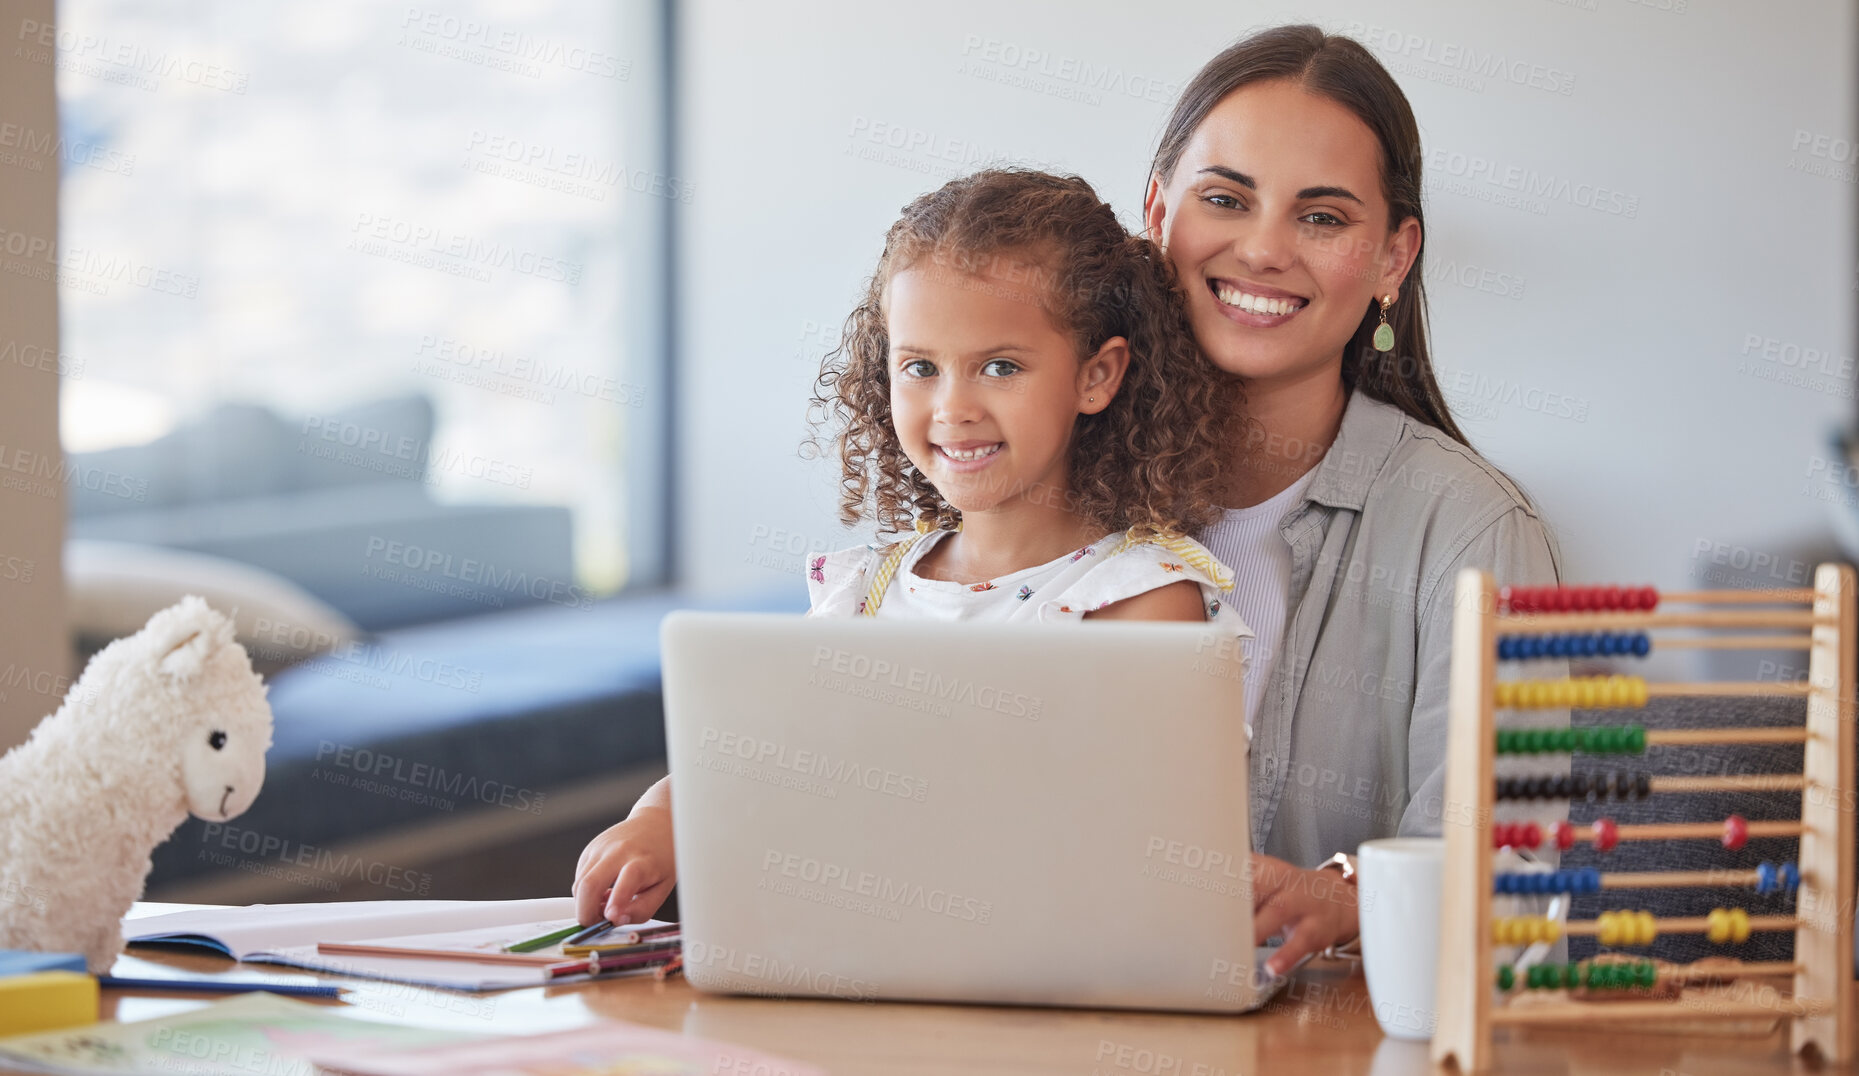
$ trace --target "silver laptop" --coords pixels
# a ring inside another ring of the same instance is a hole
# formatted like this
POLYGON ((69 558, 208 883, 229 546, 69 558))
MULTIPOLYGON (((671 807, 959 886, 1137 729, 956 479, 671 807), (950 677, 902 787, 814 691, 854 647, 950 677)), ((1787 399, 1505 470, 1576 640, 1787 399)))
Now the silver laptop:
POLYGON ((985 625, 675 612, 662 625, 665 700, 686 975, 698 989, 731 993, 1237 1012, 1260 1006, 1283 981, 1266 978, 1253 938, 1242 661, 1236 641, 1190 624, 985 625))

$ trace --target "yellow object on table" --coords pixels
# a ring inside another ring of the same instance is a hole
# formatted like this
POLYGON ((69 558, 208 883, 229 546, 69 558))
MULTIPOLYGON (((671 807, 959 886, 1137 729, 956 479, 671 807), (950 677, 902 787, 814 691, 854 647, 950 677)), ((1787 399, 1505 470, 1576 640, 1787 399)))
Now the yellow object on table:
POLYGON ((88 975, 70 971, 46 971, 0 978, 0 1035, 13 1035, 96 1023, 99 1015, 99 987, 96 979, 88 975))

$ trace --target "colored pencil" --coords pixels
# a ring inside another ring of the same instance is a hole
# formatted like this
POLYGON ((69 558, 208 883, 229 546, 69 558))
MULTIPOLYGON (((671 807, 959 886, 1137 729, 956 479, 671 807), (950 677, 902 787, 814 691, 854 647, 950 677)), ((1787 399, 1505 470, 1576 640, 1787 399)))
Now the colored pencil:
POLYGON ((242 981, 127 978, 104 975, 97 978, 100 987, 138 991, 161 991, 227 993, 269 992, 285 996, 323 998, 340 998, 344 987, 330 985, 282 984, 242 981))
POLYGON ((604 919, 599 922, 575 933, 563 941, 563 946, 584 944, 593 938, 601 936, 614 929, 617 925, 604 919))
POLYGON ((636 970, 667 963, 680 957, 679 951, 666 948, 643 953, 609 957, 602 959, 597 955, 587 960, 573 961, 552 965, 545 970, 549 980, 577 975, 600 975, 612 972, 636 970))
POLYGON ((506 952, 517 953, 531 952, 560 942, 590 928, 579 925, 574 925, 533 938, 511 944, 504 947, 506 952))
POLYGON ((598 942, 590 945, 572 946, 563 944, 562 951, 564 957, 582 957, 595 953, 606 954, 666 948, 675 948, 681 944, 680 937, 661 935, 639 941, 598 942))

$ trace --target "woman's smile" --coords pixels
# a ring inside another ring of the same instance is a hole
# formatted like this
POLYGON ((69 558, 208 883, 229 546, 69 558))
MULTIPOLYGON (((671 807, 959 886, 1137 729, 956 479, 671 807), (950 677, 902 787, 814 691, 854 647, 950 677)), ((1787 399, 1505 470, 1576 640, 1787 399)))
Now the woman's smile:
POLYGON ((1283 290, 1249 282, 1210 277, 1208 284, 1219 312, 1224 316, 1242 325, 1259 328, 1272 328, 1288 322, 1309 305, 1310 299, 1283 290))

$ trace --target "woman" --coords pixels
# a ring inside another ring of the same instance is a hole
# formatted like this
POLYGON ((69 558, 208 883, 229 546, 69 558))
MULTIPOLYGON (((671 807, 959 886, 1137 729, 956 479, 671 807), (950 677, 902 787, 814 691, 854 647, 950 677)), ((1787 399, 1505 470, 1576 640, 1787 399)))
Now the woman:
POLYGON ((1422 278, 1421 148, 1411 108, 1391 76, 1360 44, 1307 25, 1255 33, 1214 58, 1187 84, 1164 129, 1144 202, 1146 231, 1164 246, 1188 296, 1197 340, 1213 362, 1242 379, 1255 428, 1238 445, 1226 516, 1199 536, 1239 576, 1231 599, 1259 637, 1246 694, 1252 728, 1251 791, 1257 933, 1289 935, 1271 970, 1282 973, 1304 954, 1355 938, 1356 910, 1349 862, 1324 863, 1369 838, 1441 832, 1454 576, 1465 567, 1482 568, 1506 583, 1555 582, 1559 557, 1543 520, 1514 484, 1471 449, 1451 415, 1430 367, 1422 278))

